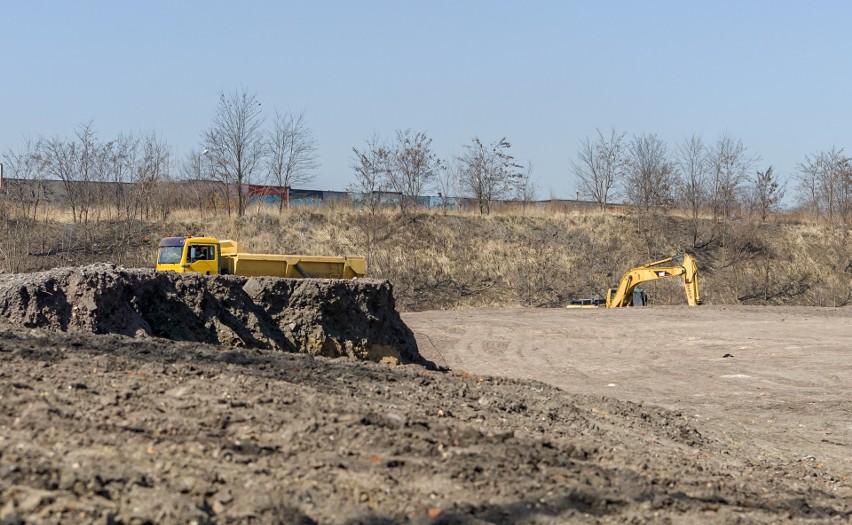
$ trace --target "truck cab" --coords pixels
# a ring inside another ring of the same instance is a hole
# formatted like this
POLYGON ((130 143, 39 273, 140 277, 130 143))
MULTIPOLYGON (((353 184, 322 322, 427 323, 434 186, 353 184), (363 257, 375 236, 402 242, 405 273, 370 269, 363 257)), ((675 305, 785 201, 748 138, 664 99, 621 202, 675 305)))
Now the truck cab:
POLYGON ((160 241, 156 269, 158 271, 172 271, 180 273, 191 272, 207 275, 216 275, 221 273, 221 247, 218 239, 206 237, 166 237, 160 241))

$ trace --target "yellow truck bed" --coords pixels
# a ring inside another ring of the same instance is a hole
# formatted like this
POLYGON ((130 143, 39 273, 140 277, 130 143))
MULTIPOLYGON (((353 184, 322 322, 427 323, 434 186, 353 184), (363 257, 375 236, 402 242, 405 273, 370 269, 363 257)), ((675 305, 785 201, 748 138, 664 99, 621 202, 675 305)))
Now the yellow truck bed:
POLYGON ((364 257, 335 257, 238 253, 233 255, 222 257, 222 265, 223 273, 246 276, 268 276, 294 278, 337 278, 348 279, 365 275, 366 261, 364 257))
POLYGON ((366 272, 366 259, 362 257, 341 257, 242 253, 238 243, 231 240, 221 240, 222 266, 223 273, 246 276, 268 276, 292 278, 333 278, 350 279, 356 277, 363 277, 366 272))

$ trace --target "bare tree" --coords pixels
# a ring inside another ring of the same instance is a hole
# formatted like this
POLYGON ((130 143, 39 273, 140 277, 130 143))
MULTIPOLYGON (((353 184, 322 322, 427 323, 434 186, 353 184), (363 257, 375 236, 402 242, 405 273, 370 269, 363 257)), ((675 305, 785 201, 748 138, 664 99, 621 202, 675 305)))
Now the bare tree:
POLYGON ((634 137, 629 145, 625 173, 625 194, 628 202, 632 204, 642 216, 655 215, 657 211, 667 208, 672 200, 675 181, 673 165, 668 156, 667 148, 664 142, 652 133, 634 137))
POLYGON ((593 144, 587 137, 581 141, 577 160, 571 163, 573 172, 578 179, 578 190, 582 195, 592 199, 597 203, 601 210, 605 209, 610 200, 617 197, 615 189, 623 178, 626 166, 624 133, 617 133, 613 128, 607 138, 598 128, 597 132, 598 138, 593 144))
POLYGON ((108 218, 113 202, 113 186, 110 179, 111 172, 110 168, 111 160, 115 146, 115 140, 106 142, 96 142, 92 154, 90 174, 86 185, 90 203, 90 212, 95 222, 99 223, 103 218, 108 218))
POLYGON ((776 211, 779 207, 785 193, 786 182, 780 181, 777 176, 773 173, 773 169, 770 165, 764 172, 756 171, 750 190, 750 200, 753 211, 757 213, 761 219, 761 222, 765 223, 770 213, 776 211))
POLYGON ((392 155, 390 148, 378 135, 374 134, 366 142, 366 147, 361 150, 355 147, 351 148, 354 154, 351 165, 355 173, 356 179, 354 183, 348 187, 348 191, 353 193, 353 199, 357 205, 363 206, 373 214, 382 205, 384 192, 388 189, 388 176, 392 155))
POLYGON ((514 193, 514 199, 521 203, 523 213, 525 213, 528 206, 536 200, 538 191, 538 186, 533 174, 533 166, 532 162, 528 162, 525 170, 518 178, 514 193))
POLYGON ((141 155, 132 179, 139 191, 139 206, 140 218, 148 219, 154 211, 158 212, 159 218, 164 221, 170 212, 175 196, 164 187, 170 179, 170 151, 166 142, 154 133, 151 133, 141 140, 141 155))
POLYGON ((130 184, 133 180, 133 174, 136 169, 138 161, 139 139, 131 134, 120 134, 113 143, 113 147, 109 150, 109 169, 111 173, 110 181, 113 187, 113 202, 117 215, 129 220, 136 216, 137 188, 130 184))
POLYGON ((95 187, 97 182, 101 181, 103 173, 102 168, 102 148, 98 140, 93 121, 79 127, 76 132, 77 170, 77 185, 72 179, 71 186, 76 194, 78 205, 80 222, 88 223, 93 202, 95 202, 98 196, 96 191, 92 191, 95 187))
POLYGON ((700 219, 700 215, 708 200, 709 168, 706 149, 701 138, 695 134, 682 141, 677 147, 674 158, 674 163, 678 177, 676 192, 678 200, 689 212, 693 239, 692 246, 697 247, 700 219))
POLYGON ((803 206, 811 213, 813 217, 817 217, 821 215, 821 202, 820 193, 822 168, 823 164, 821 160, 822 153, 818 153, 813 155, 806 155, 805 160, 797 165, 798 192, 797 197, 799 204, 803 206))
POLYGON ((45 203, 49 195, 45 178, 46 170, 45 161, 41 149, 41 145, 38 141, 31 139, 26 139, 18 151, 10 151, 4 155, 4 171, 3 176, 8 179, 18 179, 14 184, 4 183, 2 187, 2 195, 6 201, 0 214, 1 216, 14 206, 19 209, 24 218, 36 220, 41 205, 45 203))
POLYGON ((441 166, 442 162, 432 150, 431 146, 432 140, 423 132, 415 132, 407 130, 396 130, 396 139, 392 147, 388 175, 388 186, 401 195, 400 206, 403 211, 409 207, 416 207, 416 199, 434 184, 441 166))
MULTIPOLYGON (((213 179, 222 182, 229 190, 229 199, 231 189, 236 196, 236 211, 238 216, 244 216, 247 204, 244 185, 250 184, 264 156, 265 144, 262 128, 263 121, 260 103, 254 94, 250 94, 243 90, 226 96, 224 92, 220 92, 218 105, 212 126, 204 135, 204 143, 209 152, 213 179)), ((231 210, 229 201, 228 207, 229 215, 231 210)))
POLYGON ((73 222, 77 222, 77 200, 73 185, 76 174, 76 150, 73 143, 68 142, 58 136, 51 139, 42 139, 42 147, 44 158, 46 174, 53 179, 62 181, 66 199, 72 211, 73 222))
POLYGON ((212 167, 208 157, 209 150, 204 148, 190 150, 180 162, 178 171, 182 184, 181 198, 188 199, 192 206, 196 207, 200 216, 215 215, 221 207, 222 210, 229 210, 229 187, 222 181, 214 180, 212 176, 212 167))
POLYGON ((833 147, 829 150, 810 155, 798 167, 799 189, 799 201, 809 206, 817 217, 826 220, 825 235, 821 235, 820 259, 831 261, 827 273, 829 286, 826 295, 827 304, 837 306, 848 304, 852 296, 849 276, 849 272, 852 267, 852 251, 849 246, 852 238, 849 234, 849 228, 852 223, 852 158, 845 154, 844 150, 833 147))
POLYGON ((458 157, 461 167, 460 187, 465 194, 471 197, 476 201, 481 215, 489 214, 494 200, 509 198, 522 175, 519 171, 520 167, 509 152, 511 145, 505 137, 490 144, 483 144, 478 137, 474 137, 469 145, 465 145, 465 153, 458 157))
POLYGON ((353 222, 353 226, 363 235, 363 248, 370 264, 374 262, 377 246, 383 238, 387 238, 388 232, 392 224, 382 213, 377 213, 386 202, 388 183, 388 176, 393 157, 391 147, 375 132, 370 138, 365 141, 365 147, 360 150, 354 146, 352 150, 354 155, 351 166, 355 172, 355 181, 347 188, 355 205, 364 209, 368 212, 361 215, 353 222))
MULTIPOLYGON (((310 129, 305 123, 303 114, 294 115, 290 113, 280 114, 276 111, 273 126, 268 135, 269 146, 268 173, 267 180, 288 191, 295 184, 302 184, 312 181, 315 177, 314 170, 319 167, 316 141, 313 137, 310 129)), ((289 201, 282 196, 279 205, 279 212, 283 212, 289 201)))
POLYGON ((852 159, 844 153, 843 149, 831 148, 833 149, 806 156, 805 161, 797 165, 798 177, 798 197, 800 202, 811 209, 813 213, 825 217, 828 223, 832 225, 837 224, 849 225, 852 220, 852 159))
POLYGON ((838 209, 841 219, 841 224, 848 228, 852 222, 852 167, 848 163, 845 170, 841 173, 838 185, 838 209))
POLYGON ((461 167, 458 161, 447 163, 442 165, 438 172, 437 182, 438 196, 440 200, 440 206, 445 214, 460 192, 459 186, 459 182, 461 178, 461 167))
POLYGON ((714 220, 729 218, 741 201, 743 189, 749 175, 759 158, 748 153, 746 148, 740 139, 736 139, 725 133, 720 137, 709 151, 708 156, 711 172, 711 182, 710 203, 712 208, 714 220))
POLYGON ((96 157, 98 153, 98 146, 93 124, 90 122, 81 126, 76 130, 75 139, 68 140, 58 137, 42 140, 47 175, 61 181, 65 192, 65 196, 72 213, 72 219, 74 223, 88 221, 90 204, 93 196, 90 192, 90 185, 94 179, 96 168, 96 157))

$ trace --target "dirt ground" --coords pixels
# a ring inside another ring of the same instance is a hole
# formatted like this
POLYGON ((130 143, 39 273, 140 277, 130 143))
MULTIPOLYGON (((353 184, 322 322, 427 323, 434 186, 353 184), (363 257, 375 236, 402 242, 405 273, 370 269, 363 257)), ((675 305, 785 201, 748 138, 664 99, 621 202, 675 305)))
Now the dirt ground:
POLYGON ((440 365, 477 374, 545 382, 567 392, 603 396, 658 406, 684 413, 696 427, 745 456, 782 465, 807 461, 843 481, 848 490, 852 467, 852 308, 704 306, 700 307, 656 307, 629 309, 551 309, 438 311, 403 314, 403 318, 416 336, 421 354, 440 365))
MULTIPOLYGON (((492 523, 847 523, 852 516, 852 372, 848 365, 850 309, 654 308, 627 310, 486 310, 404 313, 405 330, 391 324, 393 299, 382 292, 364 312, 378 330, 366 335, 341 313, 362 301, 335 303, 333 295, 313 305, 323 316, 311 314, 309 295, 298 294, 303 327, 278 334, 282 345, 249 345, 235 308, 210 294, 164 313, 125 288, 152 290, 141 281, 122 287, 103 277, 63 280, 51 274, 50 285, 10 276, 0 308, 12 313, 0 325, 0 523, 248 523, 417 524, 492 523), (310 355, 312 337, 326 338, 326 332, 336 334, 334 348, 346 348, 346 333, 354 333, 367 348, 379 336, 383 346, 405 345, 412 364, 432 361, 447 370, 357 360, 375 358, 364 352, 310 355), (87 333, 108 326, 110 308, 133 322, 129 335, 87 333), (185 321, 207 333, 203 341, 189 340, 179 325, 185 321), (21 326, 37 317, 35 309, 52 321, 40 328, 21 326), (308 353, 285 352, 286 342, 303 341, 308 353), (220 334, 223 322, 229 335, 244 334, 238 346, 220 334), (176 325, 166 332, 150 323, 154 318, 176 325), (409 327, 420 350, 408 348, 409 327), (179 342, 151 335, 178 333, 179 342)), ((264 332, 293 323, 255 310, 244 321, 264 332)), ((202 285, 259 298, 267 288, 214 280, 202 285)), ((105 268, 120 283, 132 275, 105 268)), ((183 284, 168 284, 170 301, 183 284)))

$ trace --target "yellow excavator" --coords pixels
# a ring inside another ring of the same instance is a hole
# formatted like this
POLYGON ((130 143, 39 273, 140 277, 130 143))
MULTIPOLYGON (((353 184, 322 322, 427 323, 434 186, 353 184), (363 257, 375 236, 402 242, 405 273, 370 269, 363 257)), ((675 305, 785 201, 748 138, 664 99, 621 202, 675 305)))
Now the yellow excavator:
POLYGON ((614 308, 632 306, 641 306, 647 304, 647 299, 644 293, 638 286, 644 282, 670 277, 682 276, 688 304, 694 306, 701 304, 699 291, 697 263, 691 255, 684 253, 630 269, 624 275, 616 288, 610 288, 605 299, 574 299, 568 307, 599 307, 614 308))

